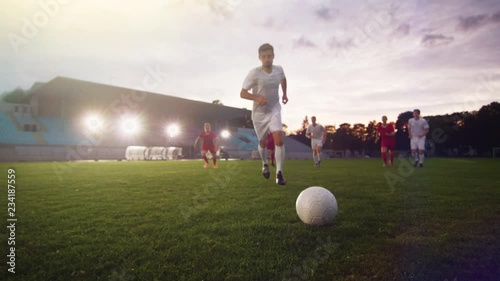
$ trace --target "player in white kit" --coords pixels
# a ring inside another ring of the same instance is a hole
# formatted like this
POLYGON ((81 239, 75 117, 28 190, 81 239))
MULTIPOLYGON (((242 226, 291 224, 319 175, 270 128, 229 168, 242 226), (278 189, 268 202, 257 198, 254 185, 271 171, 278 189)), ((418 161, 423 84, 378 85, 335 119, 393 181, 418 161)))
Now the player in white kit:
POLYGON ((313 153, 313 157, 315 164, 316 167, 320 167, 321 161, 321 150, 326 140, 326 131, 324 127, 320 124, 316 123, 316 118, 317 117, 313 116, 311 118, 312 124, 308 126, 308 127, 306 131, 306 136, 310 138, 311 138, 311 146, 313 153))
POLYGON ((241 98, 253 100, 252 120, 259 142, 258 150, 262 160, 262 174, 266 179, 270 177, 269 167, 267 162, 266 147, 267 133, 272 132, 275 144, 276 172, 276 183, 285 186, 286 182, 283 176, 283 164, 285 157, 285 151, 283 143, 284 134, 282 126, 281 115, 281 109, 279 93, 280 84, 283 92, 282 101, 284 105, 288 102, 287 91, 287 82, 282 66, 273 65, 274 53, 273 45, 268 44, 263 44, 258 51, 259 59, 262 65, 251 70, 245 79, 240 94, 241 98), (248 93, 251 89, 252 93, 248 93))
POLYGON ((428 123, 425 119, 420 117, 420 110, 416 108, 413 112, 413 118, 409 119, 408 124, 409 135, 410 141, 411 151, 413 156, 415 160, 414 166, 415 168, 418 164, 423 167, 424 160, 425 142, 426 136, 429 131, 429 127, 428 123))

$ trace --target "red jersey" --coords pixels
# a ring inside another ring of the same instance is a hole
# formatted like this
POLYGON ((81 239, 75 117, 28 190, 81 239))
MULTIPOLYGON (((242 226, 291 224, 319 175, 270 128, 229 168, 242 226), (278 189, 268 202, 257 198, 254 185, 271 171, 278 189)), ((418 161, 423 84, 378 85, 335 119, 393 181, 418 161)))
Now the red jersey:
POLYGON ((395 136, 387 136, 386 133, 393 133, 394 131, 394 126, 393 128, 392 124, 387 124, 386 127, 383 127, 380 123, 377 128, 377 129, 379 132, 381 137, 382 143, 391 143, 395 141, 395 136))
POLYGON ((208 133, 207 134, 204 130, 199 136, 203 141, 202 148, 202 150, 214 150, 215 148, 215 144, 214 140, 217 138, 217 134, 215 132, 211 131, 208 133))

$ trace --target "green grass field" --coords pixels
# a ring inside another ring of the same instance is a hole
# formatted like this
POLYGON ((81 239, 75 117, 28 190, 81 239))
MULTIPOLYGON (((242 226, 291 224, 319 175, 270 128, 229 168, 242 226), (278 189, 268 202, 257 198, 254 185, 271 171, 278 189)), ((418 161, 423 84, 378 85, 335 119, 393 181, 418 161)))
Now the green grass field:
POLYGON ((500 245, 496 236, 500 231, 500 161, 492 159, 427 159, 425 168, 414 169, 399 159, 395 167, 383 169, 379 159, 345 160, 325 160, 321 169, 314 168, 312 161, 293 160, 285 163, 286 188, 278 186, 261 176, 259 161, 221 161, 218 170, 201 168, 202 161, 63 163, 26 163, 0 164, 5 182, 8 167, 16 170, 16 187, 15 274, 7 272, 9 248, 7 244, 7 184, 2 187, 4 207, 2 213, 0 280, 9 280, 265 280, 498 280, 500 273, 500 245), (320 228, 308 227, 301 222, 295 212, 295 200, 302 190, 313 185, 327 187, 337 198, 339 209, 334 225, 320 228))

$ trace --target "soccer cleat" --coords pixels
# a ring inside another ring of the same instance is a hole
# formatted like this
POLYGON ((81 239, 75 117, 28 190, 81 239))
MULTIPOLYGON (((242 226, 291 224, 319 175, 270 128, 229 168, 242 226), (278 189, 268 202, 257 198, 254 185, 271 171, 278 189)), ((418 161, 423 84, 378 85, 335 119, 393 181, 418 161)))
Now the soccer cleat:
POLYGON ((422 169, 423 167, 423 163, 420 163, 419 165, 422 169))
POLYGON ((419 162, 420 161, 415 161, 413 166, 416 167, 417 167, 417 166, 419 162))
POLYGON ((317 165, 318 168, 321 167, 321 161, 319 161, 318 160, 317 165))
POLYGON ((207 164, 206 162, 203 167, 204 168, 208 168, 209 166, 208 162, 207 164))
POLYGON ((262 170, 262 175, 267 179, 269 179, 270 175, 269 166, 266 164, 264 164, 262 170))
POLYGON ((384 163, 383 166, 384 168, 388 166, 384 163))
POLYGON ((279 171, 276 176, 276 183, 279 185, 286 185, 286 181, 284 179, 281 171, 279 171))
POLYGON ((215 169, 219 169, 218 168, 217 164, 214 164, 213 168, 215 169))

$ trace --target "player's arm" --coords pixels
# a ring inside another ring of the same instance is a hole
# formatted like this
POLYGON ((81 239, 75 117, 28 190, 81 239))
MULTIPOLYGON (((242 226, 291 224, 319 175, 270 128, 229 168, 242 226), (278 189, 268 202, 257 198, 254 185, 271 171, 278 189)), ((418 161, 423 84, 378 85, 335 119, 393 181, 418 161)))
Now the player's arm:
POLYGON ((395 136, 395 131, 393 126, 391 125, 390 124, 391 128, 390 126, 390 132, 386 133, 386 136, 395 136))
POLYGON ((427 125, 425 125, 423 134, 418 137, 422 138, 424 137, 428 134, 429 130, 429 126, 427 125))
POLYGON ((285 104, 288 102, 287 91, 287 81, 285 76, 281 81, 281 86, 283 93, 282 101, 284 105, 285 104))
POLYGON ((412 133, 411 126, 410 127, 410 123, 409 121, 407 127, 408 125, 408 136, 411 140, 412 133))
POLYGON ((245 89, 243 87, 240 93, 240 97, 244 99, 251 100, 258 103, 260 106, 265 105, 266 101, 265 97, 260 95, 255 95, 250 93, 245 89))
POLYGON ((309 126, 306 130, 306 136, 307 138, 311 138, 311 134, 312 136, 311 131, 309 126))
POLYGON ((200 138, 201 137, 197 137, 196 141, 195 139, 194 148, 196 149, 198 146, 198 142, 200 138))
POLYGON ((215 137, 214 140, 215 151, 218 151, 219 149, 220 141, 219 137, 215 137))

